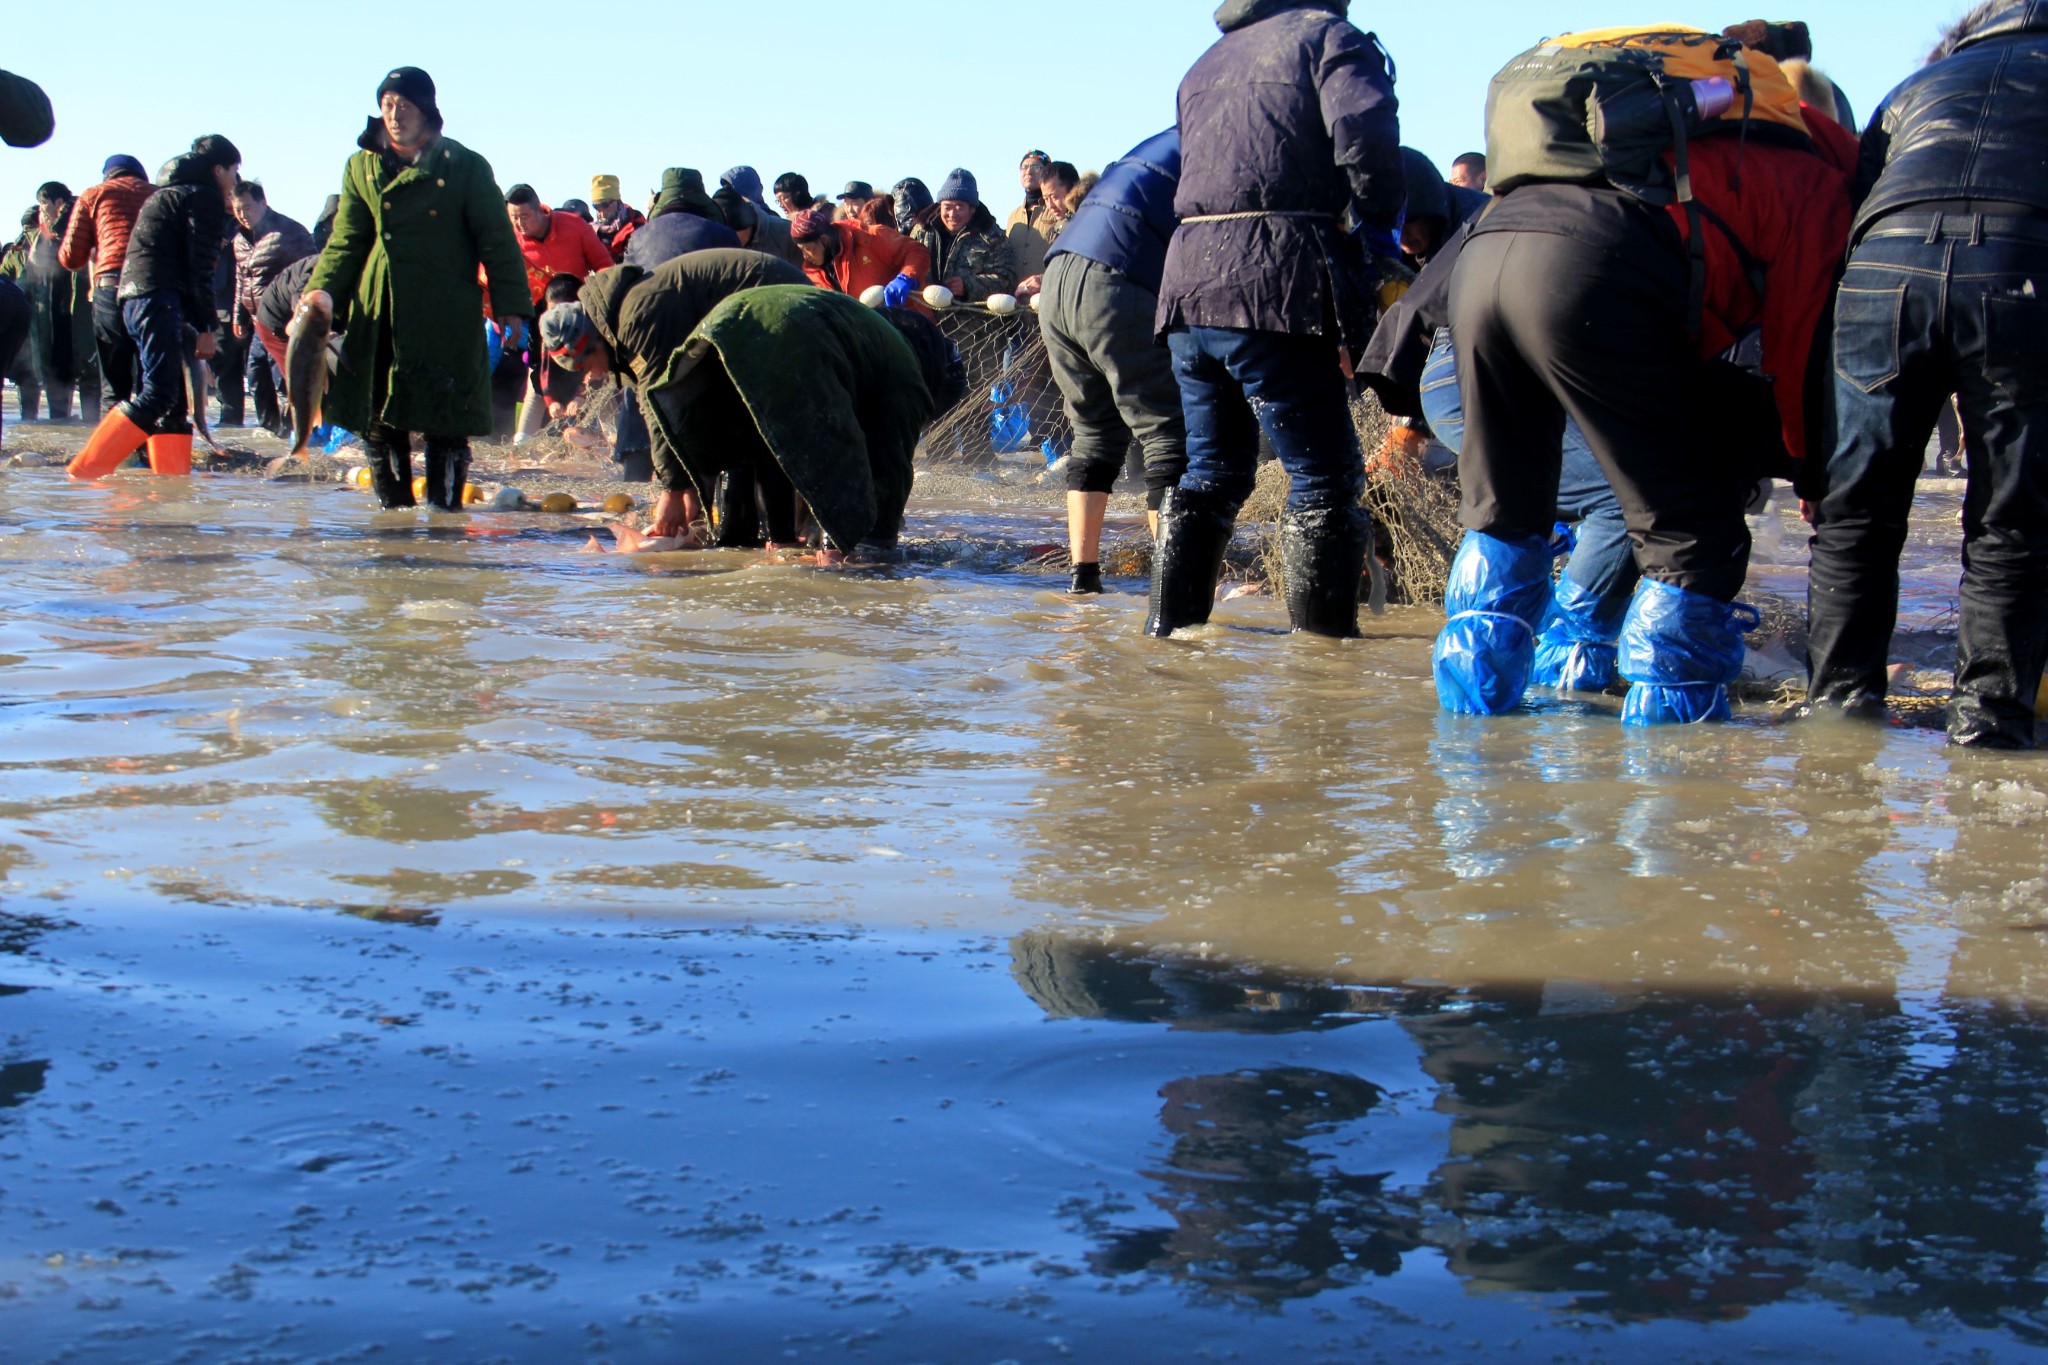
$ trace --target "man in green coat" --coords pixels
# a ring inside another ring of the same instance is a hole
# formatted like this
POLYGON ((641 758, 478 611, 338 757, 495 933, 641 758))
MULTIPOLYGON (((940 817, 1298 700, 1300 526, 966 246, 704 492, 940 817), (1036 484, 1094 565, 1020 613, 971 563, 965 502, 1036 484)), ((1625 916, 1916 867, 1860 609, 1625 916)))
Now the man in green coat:
POLYGON ((646 408, 658 435, 656 448, 673 450, 679 468, 658 471, 672 489, 680 477, 708 500, 723 474, 779 468, 825 532, 827 562, 857 549, 871 555, 895 550, 912 486, 914 450, 935 409, 919 358, 890 321, 852 298, 805 284, 772 286, 736 293, 717 306, 646 380, 646 408))
MULTIPOLYGON (((754 251, 719 248, 688 253, 649 271, 632 263, 593 274, 583 285, 576 305, 549 313, 542 323, 544 344, 555 363, 595 375, 614 374, 646 415, 646 378, 661 371, 711 310, 736 292, 771 285, 808 283, 801 269, 754 251), (587 319, 597 347, 577 347, 578 319, 587 319)), ((795 540, 793 504, 784 512, 777 502, 788 484, 772 466, 756 470, 757 479, 729 478, 719 494, 718 545, 747 544, 757 519, 734 511, 739 502, 753 503, 759 483, 771 540, 795 540)), ((657 521, 686 528, 697 525, 702 505, 692 505, 695 493, 663 431, 648 417, 653 463, 664 490, 657 521)))
POLYGON ((511 350, 524 346, 526 321, 535 315, 523 259, 490 166, 482 157, 444 136, 433 83, 425 72, 410 67, 393 70, 378 89, 379 108, 347 165, 334 228, 307 286, 334 300, 334 328, 345 331, 344 364, 333 380, 325 404, 326 419, 364 436, 374 488, 385 508, 413 507, 410 436, 424 434, 429 500, 440 511, 459 511, 470 460, 469 440, 492 432, 489 373, 480 267, 488 283, 488 302, 511 350))

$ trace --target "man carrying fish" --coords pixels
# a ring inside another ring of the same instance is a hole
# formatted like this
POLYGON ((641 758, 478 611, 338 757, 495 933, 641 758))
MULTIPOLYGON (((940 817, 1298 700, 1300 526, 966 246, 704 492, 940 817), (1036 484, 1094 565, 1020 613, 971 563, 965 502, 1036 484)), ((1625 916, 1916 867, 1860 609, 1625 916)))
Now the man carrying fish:
POLYGON ((429 501, 441 511, 459 510, 470 459, 470 439, 491 434, 489 367, 478 268, 484 271, 494 316, 506 331, 505 348, 519 349, 534 308, 520 251, 488 161, 443 134, 434 83, 425 72, 409 67, 392 70, 377 90, 379 106, 347 165, 335 224, 293 324, 303 337, 328 329, 344 332, 344 362, 322 396, 308 379, 319 367, 287 353, 296 446, 319 405, 327 420, 363 434, 374 488, 385 508, 413 507, 411 435, 424 434, 429 501))
POLYGON ((223 136, 201 137, 166 169, 165 187, 143 204, 127 248, 118 292, 124 326, 138 354, 138 392, 106 414, 68 469, 72 478, 93 479, 113 472, 147 441, 150 466, 159 475, 189 474, 193 433, 188 402, 188 332, 197 337, 189 354, 206 361, 215 353, 219 323, 215 308, 215 274, 241 158, 237 148, 223 136))

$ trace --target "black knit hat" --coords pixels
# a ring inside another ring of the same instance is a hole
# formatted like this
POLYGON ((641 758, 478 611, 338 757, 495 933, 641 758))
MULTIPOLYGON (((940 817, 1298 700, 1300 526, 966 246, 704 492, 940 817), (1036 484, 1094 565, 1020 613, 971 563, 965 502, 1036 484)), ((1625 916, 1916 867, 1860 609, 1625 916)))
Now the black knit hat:
POLYGON ((391 71, 377 89, 376 97, 380 105, 385 94, 397 94, 418 107, 436 131, 442 127, 443 121, 437 105, 435 84, 427 73, 417 67, 401 67, 391 71))

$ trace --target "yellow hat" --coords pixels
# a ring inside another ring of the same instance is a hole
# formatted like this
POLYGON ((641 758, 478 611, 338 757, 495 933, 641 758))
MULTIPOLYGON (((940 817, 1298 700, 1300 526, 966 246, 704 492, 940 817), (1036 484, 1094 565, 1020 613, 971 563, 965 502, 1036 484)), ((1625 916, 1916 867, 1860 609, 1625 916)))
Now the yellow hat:
POLYGON ((593 176, 591 184, 591 198, 594 203, 621 199, 622 183, 620 177, 608 175, 593 176))

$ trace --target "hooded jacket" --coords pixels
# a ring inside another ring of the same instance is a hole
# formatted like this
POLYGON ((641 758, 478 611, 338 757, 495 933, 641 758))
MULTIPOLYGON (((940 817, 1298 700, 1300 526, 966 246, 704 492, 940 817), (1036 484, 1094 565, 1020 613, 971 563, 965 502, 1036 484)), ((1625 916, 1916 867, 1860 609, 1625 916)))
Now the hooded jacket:
POLYGON ((765 199, 763 181, 757 169, 744 165, 731 168, 721 175, 721 185, 733 189, 754 206, 759 213, 768 217, 780 217, 765 199))
POLYGON ((1391 235, 1400 222, 1405 200, 1392 63, 1377 39, 1347 22, 1345 0, 1227 0, 1215 17, 1224 36, 1200 58, 1179 87, 1178 105, 1183 164, 1175 207, 1182 221, 1168 252, 1158 321, 1161 331, 1185 325, 1328 336, 1362 350, 1377 316, 1375 278, 1362 241, 1344 228, 1347 211, 1372 233, 1391 235))
POLYGON ((772 285, 805 283, 802 272, 786 263, 744 248, 706 250, 670 261, 651 272, 633 264, 595 273, 586 281, 577 299, 615 362, 622 380, 637 388, 666 367, 671 353, 681 347, 707 314, 733 292, 772 285))
POLYGON ((651 221, 679 213, 692 214, 724 226, 724 216, 706 189, 701 172, 688 168, 671 168, 664 171, 662 184, 649 215, 651 221))
POLYGON ((139 212, 126 249, 118 297, 124 301, 170 290, 180 295, 185 321, 199 332, 219 331, 214 289, 218 259, 226 238, 227 212, 211 163, 188 153, 173 161, 166 186, 148 199, 139 212))
POLYGON ((90 270, 91 275, 118 274, 124 263, 130 237, 143 205, 156 193, 156 187, 139 176, 117 175, 87 189, 73 208, 60 250, 60 262, 66 270, 81 271, 90 270))
POLYGON ((1404 149, 1403 156, 1407 198, 1405 220, 1411 222, 1426 219, 1437 219, 1443 223, 1442 238, 1445 243, 1467 222, 1480 214, 1487 207, 1488 197, 1484 193, 1448 183, 1426 155, 1412 149, 1404 149))
POLYGON ((1882 215, 1921 204, 1955 200, 1982 200, 2022 205, 2048 215, 2048 0, 2010 0, 1973 28, 1948 56, 1922 69, 1892 92, 1880 106, 1863 138, 1856 188, 1863 203, 1852 233, 1856 240, 1882 215))
POLYGON ((1177 225, 1174 207, 1181 167, 1179 130, 1170 128, 1143 143, 1111 166, 1079 205, 1047 256, 1047 264, 1061 255, 1076 254, 1120 272, 1136 284, 1156 294, 1163 279, 1167 250, 1177 225))

